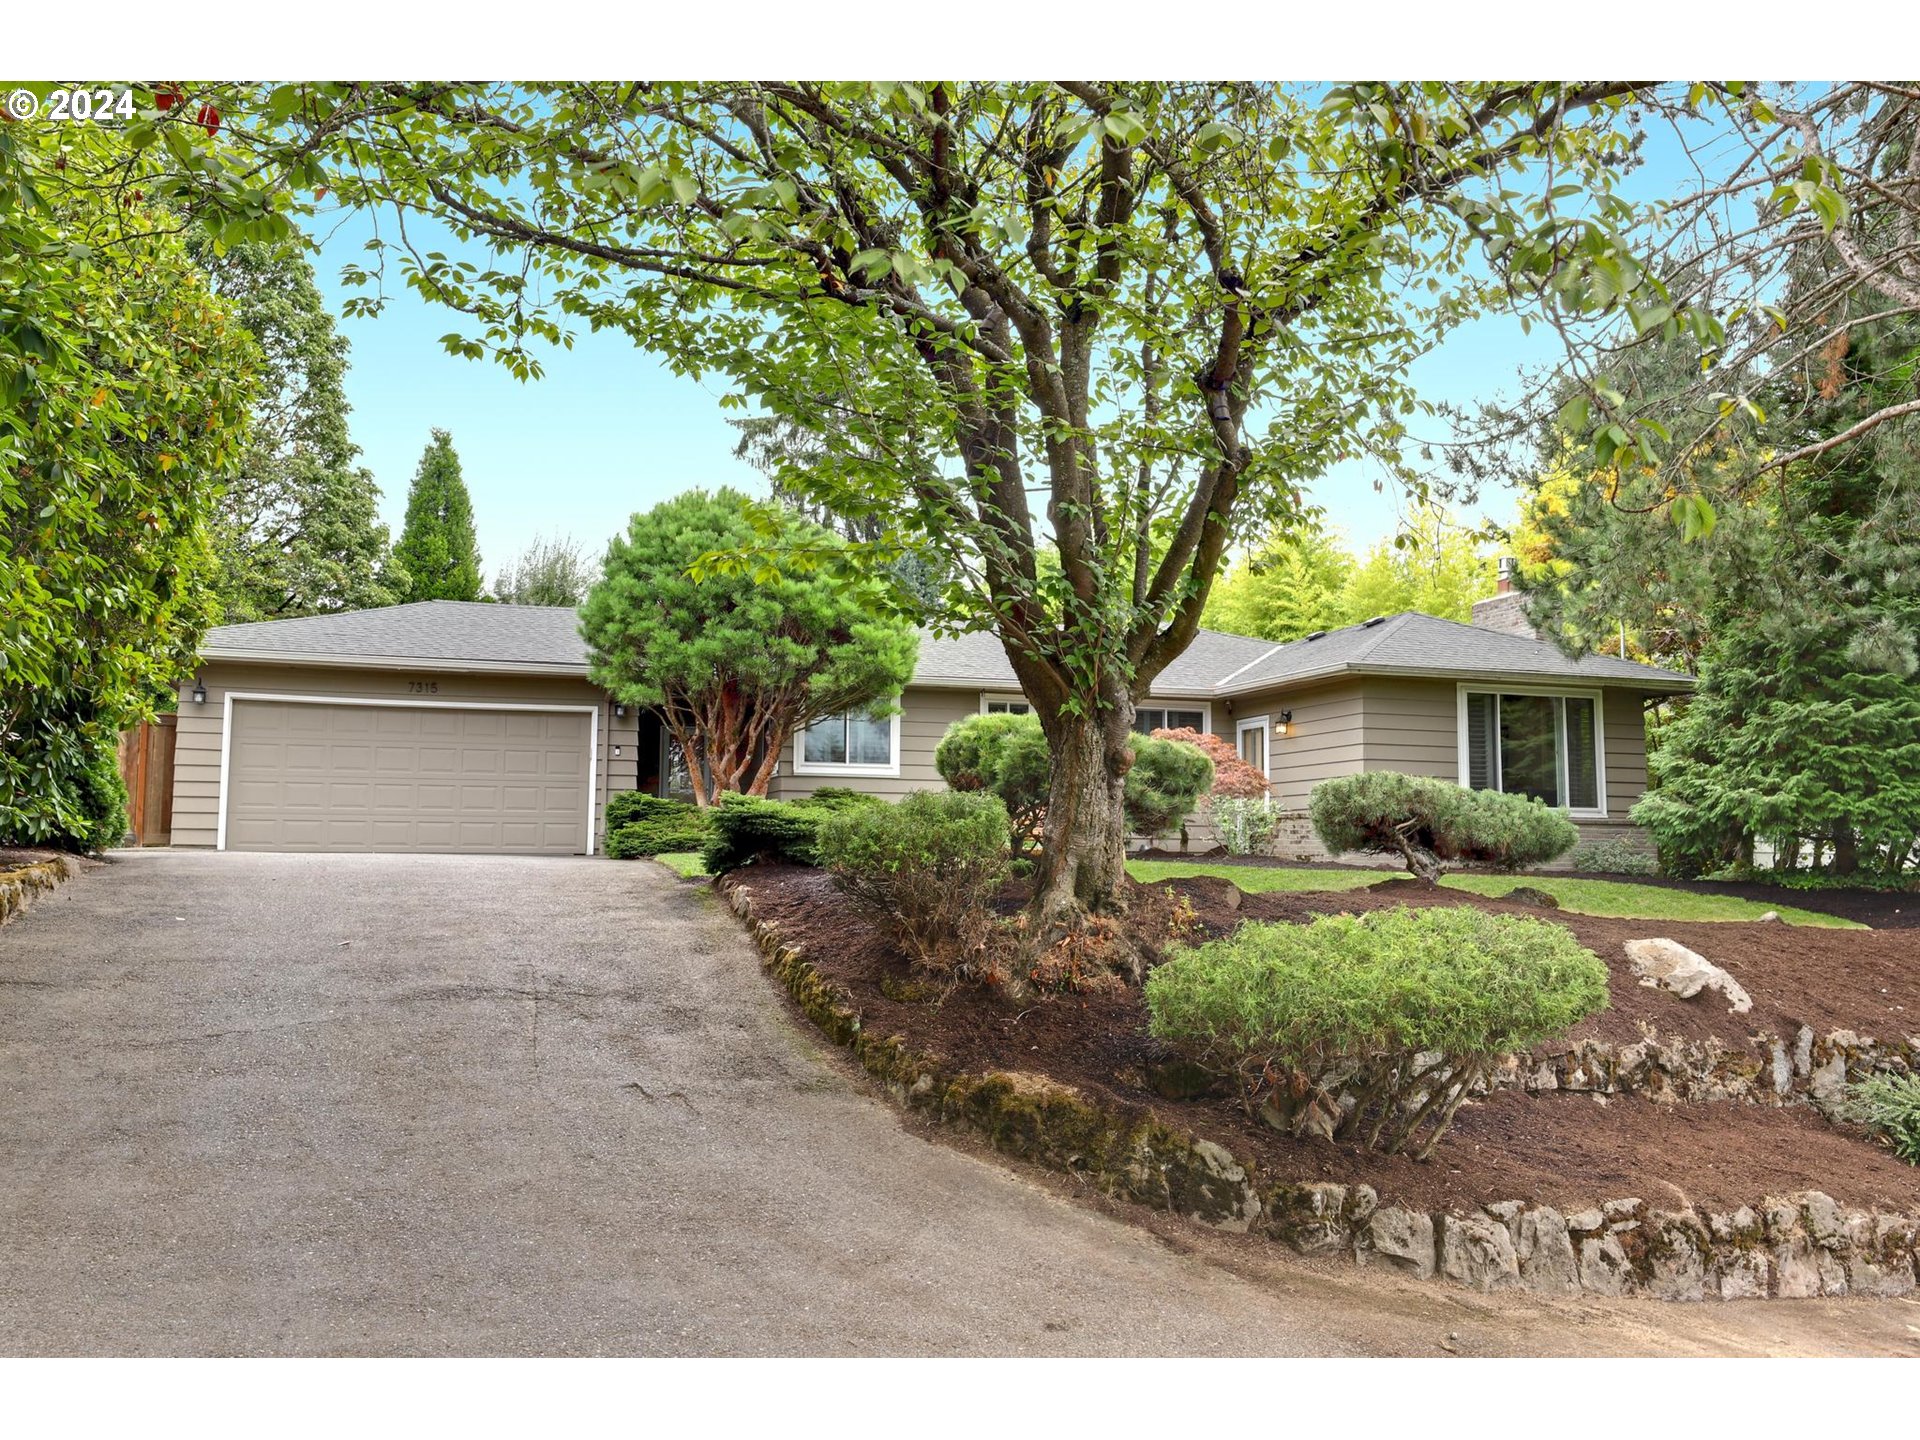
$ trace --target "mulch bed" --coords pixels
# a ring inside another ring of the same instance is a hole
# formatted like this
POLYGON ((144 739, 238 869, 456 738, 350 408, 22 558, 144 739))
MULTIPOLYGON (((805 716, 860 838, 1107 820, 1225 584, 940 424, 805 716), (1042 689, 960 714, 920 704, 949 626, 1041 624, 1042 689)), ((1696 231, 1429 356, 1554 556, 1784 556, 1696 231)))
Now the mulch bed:
MULTIPOLYGON (((767 864, 728 877, 753 889, 756 911, 852 997, 869 1031, 898 1035, 959 1070, 1037 1071, 1119 1109, 1146 1110, 1262 1163, 1275 1178, 1372 1184, 1386 1200, 1432 1209, 1507 1199, 1572 1206, 1633 1196, 1658 1205, 1736 1205, 1801 1190, 1820 1189, 1844 1204, 1920 1209, 1920 1172, 1804 1106, 1778 1108, 1737 1104, 1661 1106, 1635 1097, 1502 1093, 1467 1105, 1430 1162, 1376 1155, 1321 1140, 1295 1140, 1247 1118, 1233 1097, 1166 1100, 1146 1088, 1145 1067, 1170 1057, 1147 1033, 1144 1005, 1131 987, 1033 998, 1016 1005, 978 986, 942 986, 911 967, 885 935, 853 909, 821 871, 767 864)), ((1868 934, 1728 923, 1661 926, 1556 914, 1614 967, 1614 1009, 1589 1025, 1602 1035, 1638 1038, 1636 1019, 1657 1014, 1662 1031, 1685 1034, 1692 1005, 1626 979, 1620 939, 1663 932, 1731 969, 1755 996, 1753 1020, 1798 1009, 1818 1028, 1842 1025, 1868 1033, 1895 1002, 1920 1015, 1920 958, 1910 941, 1899 956, 1868 934)), ((1427 899, 1396 888, 1391 900, 1370 891, 1250 895, 1231 908, 1222 880, 1169 881, 1191 901, 1202 929, 1218 934, 1247 919, 1301 920, 1317 913, 1404 903, 1471 903, 1496 913, 1542 913, 1448 891, 1427 899)), ((1739 1028, 1693 1020, 1733 1041, 1744 1037, 1739 1028)))
MULTIPOLYGON (((1543 879, 1586 879, 1642 885, 1751 900, 1766 905, 1786 905, 1855 921, 1875 929, 1920 929, 1920 891, 1884 891, 1856 887, 1801 889, 1758 882, 1686 881, 1663 877, 1574 870, 1543 872, 1543 879)), ((1265 856, 1230 856, 1218 849, 1203 853, 1153 849, 1140 852, 1132 858, 1218 865, 1328 870, 1351 874, 1360 867, 1338 862, 1289 861, 1265 856)), ((1383 867, 1386 873, 1401 873, 1396 869, 1383 867)))
POLYGON ((0 872, 22 868, 26 866, 58 859, 61 852, 43 849, 7 847, 0 846, 0 872))

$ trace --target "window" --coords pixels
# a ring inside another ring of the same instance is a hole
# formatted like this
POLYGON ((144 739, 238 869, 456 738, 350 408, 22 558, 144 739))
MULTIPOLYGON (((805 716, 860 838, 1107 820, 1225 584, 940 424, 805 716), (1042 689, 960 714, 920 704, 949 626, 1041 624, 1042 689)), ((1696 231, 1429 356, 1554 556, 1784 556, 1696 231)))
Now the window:
POLYGON ((1161 728, 1187 728, 1205 732, 1209 729, 1208 713, 1204 710, 1151 707, 1138 707, 1136 712, 1132 728, 1137 733, 1144 735, 1161 728))
POLYGON ((1005 714, 1024 715, 1033 713, 1031 703, 1020 694, 1005 694, 983 693, 981 697, 981 714, 1005 714))
POLYGON ((1241 759, 1264 777, 1268 775, 1268 720, 1264 717, 1238 722, 1236 729, 1237 748, 1241 759))
POLYGON ((1601 716, 1599 695, 1518 690, 1482 691, 1461 688, 1461 774, 1468 787, 1532 796, 1554 806, 1576 812, 1603 814, 1604 757, 1601 748, 1601 716))
POLYGON ((850 711, 821 719, 805 729, 796 740, 796 773, 839 773, 859 775, 893 775, 898 773, 899 716, 875 716, 859 711, 850 711))

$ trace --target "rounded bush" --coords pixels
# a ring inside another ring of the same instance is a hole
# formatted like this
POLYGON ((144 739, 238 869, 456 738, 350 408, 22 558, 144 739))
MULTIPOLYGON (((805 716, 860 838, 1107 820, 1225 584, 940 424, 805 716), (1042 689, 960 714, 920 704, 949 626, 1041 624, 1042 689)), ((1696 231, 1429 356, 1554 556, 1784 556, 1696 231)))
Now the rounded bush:
POLYGON ((1489 915, 1466 905, 1318 917, 1309 924, 1251 923, 1197 948, 1177 950, 1148 976, 1145 992, 1153 1033, 1209 1069, 1238 1078, 1249 1112, 1266 1095, 1296 1130, 1350 1136, 1391 1151, 1415 1145, 1424 1157, 1444 1131, 1462 1098, 1496 1058, 1558 1034, 1608 1004, 1607 968, 1562 926, 1533 919, 1489 915))
POLYGON ((1402 855, 1412 873, 1432 885, 1448 862, 1481 863, 1511 870, 1556 859, 1578 843, 1578 830, 1564 814, 1530 797, 1466 788, 1443 780, 1388 771, 1373 771, 1324 781, 1312 789, 1309 812, 1317 835, 1331 852, 1359 851, 1402 855))
POLYGON ((608 829, 605 852, 612 859, 628 859, 667 853, 700 851, 710 838, 709 828, 703 816, 689 806, 685 815, 635 821, 608 829))
POLYGON ((1214 782, 1215 763, 1200 746, 1177 740, 1135 736, 1132 742, 1133 763, 1125 778, 1124 802, 1128 824, 1135 833, 1151 838, 1179 826, 1196 807, 1214 782))
POLYGON ((992 898, 1009 873, 1006 811, 991 795, 951 791, 912 793, 897 804, 855 809, 827 816, 820 822, 815 842, 819 863, 831 872, 837 885, 852 899, 888 927, 905 950, 919 963, 941 970, 971 970, 980 959, 993 925, 992 898))
POLYGON ((660 797, 637 791, 629 791, 613 795, 607 802, 605 809, 606 822, 609 829, 645 821, 679 820, 696 812, 696 808, 691 802, 660 797))
POLYGON ((1008 816, 1010 844, 1015 855, 1023 853, 1038 834, 1048 798, 1051 772, 1050 750, 1039 720, 1034 715, 986 714, 965 718, 950 726, 935 750, 935 769, 954 792, 984 792, 1000 800, 1008 816))

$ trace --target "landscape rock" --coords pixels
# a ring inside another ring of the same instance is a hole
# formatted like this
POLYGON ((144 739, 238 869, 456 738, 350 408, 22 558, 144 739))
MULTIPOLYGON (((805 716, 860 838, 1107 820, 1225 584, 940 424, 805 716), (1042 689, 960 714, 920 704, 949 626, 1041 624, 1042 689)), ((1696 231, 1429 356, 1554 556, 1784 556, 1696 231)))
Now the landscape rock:
POLYGON ((1781 917, 1777 911, 1769 910, 1757 917, 1756 923, 1784 923, 1781 917))
POLYGON ((1519 1284, 1520 1276, 1518 1260, 1513 1240, 1505 1225, 1488 1216, 1458 1216, 1449 1214, 1441 1217, 1440 1270, 1450 1278, 1482 1292, 1519 1284))
POLYGON ((1523 1282, 1530 1290, 1550 1294, 1573 1293, 1579 1289, 1578 1264, 1566 1220, 1558 1210, 1551 1207, 1538 1207, 1522 1212, 1515 1223, 1516 1253, 1523 1282))
POLYGON ((1499 898, 1505 901, 1537 908, 1557 910, 1561 908, 1560 903, 1554 895, 1536 887, 1522 885, 1516 887, 1499 898))
POLYGON ((1751 1010, 1751 998, 1741 985, 1727 972, 1686 947, 1666 937, 1625 941, 1624 948, 1633 969, 1644 987, 1665 989, 1684 999, 1691 999, 1705 989, 1716 990, 1727 1000, 1731 1013, 1746 1013, 1751 1010))
POLYGON ((1602 1297, 1626 1295, 1633 1288, 1634 1276, 1631 1262, 1618 1238, 1613 1233, 1583 1240, 1579 1247, 1579 1272, 1581 1288, 1602 1297))
POLYGON ((1277 1187, 1265 1196, 1269 1234, 1286 1242, 1300 1253, 1308 1254, 1347 1249, 1352 1242, 1352 1232, 1346 1219, 1349 1191, 1347 1186, 1333 1183, 1307 1183, 1277 1187))
POLYGON ((1363 1261, 1376 1256, 1422 1280, 1431 1278, 1435 1272, 1435 1251, 1433 1218, 1428 1214, 1396 1206, 1378 1208, 1372 1215, 1363 1232, 1367 1245, 1358 1253, 1363 1261))

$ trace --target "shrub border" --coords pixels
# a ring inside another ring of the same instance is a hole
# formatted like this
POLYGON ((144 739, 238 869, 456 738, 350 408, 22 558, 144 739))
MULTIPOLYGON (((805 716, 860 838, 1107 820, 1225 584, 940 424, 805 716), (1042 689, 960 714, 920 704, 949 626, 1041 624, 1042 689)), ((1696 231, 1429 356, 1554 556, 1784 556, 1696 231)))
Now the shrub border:
POLYGON ((0 926, 8 923, 19 914, 24 912, 38 895, 52 892, 79 872, 78 863, 70 857, 61 855, 44 861, 37 861, 11 869, 0 870, 0 926))
POLYGON ((829 1039, 846 1049, 897 1103, 946 1125, 971 1130, 1000 1152, 1074 1174, 1113 1198, 1149 1205, 1214 1227, 1283 1242, 1302 1254, 1346 1254, 1362 1265, 1382 1265, 1420 1279, 1442 1278, 1481 1291, 1515 1288, 1560 1295, 1644 1296, 1676 1300, 1908 1295, 1920 1287, 1920 1215, 1844 1209, 1820 1191, 1800 1192, 1723 1212, 1659 1211, 1634 1197, 1573 1209, 1495 1201, 1467 1214, 1381 1206, 1372 1186, 1272 1180, 1216 1143, 1172 1128, 1145 1107, 1103 1105, 1048 1077, 1020 1072, 954 1073, 900 1037, 872 1034, 852 1001, 754 909, 751 885, 729 875, 714 882, 747 929, 769 970, 808 1019, 829 1039))

